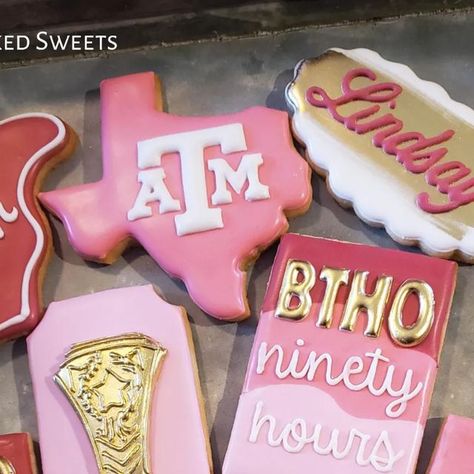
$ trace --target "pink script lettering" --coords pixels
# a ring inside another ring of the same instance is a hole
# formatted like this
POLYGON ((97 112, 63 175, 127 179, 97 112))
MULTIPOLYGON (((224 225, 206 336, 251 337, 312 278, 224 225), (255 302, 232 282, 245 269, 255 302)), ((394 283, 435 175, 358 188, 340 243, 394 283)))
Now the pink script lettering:
POLYGON ((410 172, 416 174, 424 173, 427 182, 441 193, 447 195, 449 202, 439 203, 433 202, 429 194, 425 192, 418 193, 416 204, 424 211, 431 213, 442 213, 451 211, 474 201, 474 179, 470 168, 458 161, 439 162, 448 152, 447 148, 440 145, 449 141, 455 134, 454 130, 449 129, 429 138, 417 131, 403 131, 403 121, 388 113, 374 117, 381 109, 380 104, 388 104, 391 110, 396 109, 396 100, 403 90, 401 86, 392 82, 376 83, 377 75, 369 68, 357 68, 348 71, 341 81, 342 96, 332 99, 323 88, 316 86, 310 87, 306 92, 306 100, 313 106, 327 109, 333 118, 350 130, 359 134, 374 132, 372 143, 386 153, 393 156, 410 172), (339 108, 352 102, 366 102, 374 104, 346 116, 341 113, 339 108), (351 86, 355 78, 366 78, 373 83, 357 89, 351 86))

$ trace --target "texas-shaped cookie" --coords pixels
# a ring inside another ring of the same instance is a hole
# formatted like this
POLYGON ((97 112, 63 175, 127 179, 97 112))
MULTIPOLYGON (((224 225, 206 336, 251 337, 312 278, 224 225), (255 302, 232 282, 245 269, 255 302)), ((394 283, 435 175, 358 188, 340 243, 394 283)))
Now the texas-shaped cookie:
POLYGON ((87 260, 112 263, 132 241, 138 241, 167 273, 184 281, 192 298, 205 311, 218 319, 239 320, 249 315, 246 293, 246 270, 262 250, 288 229, 287 216, 305 211, 311 202, 310 170, 294 148, 286 113, 262 107, 255 107, 229 115, 201 117, 175 116, 162 111, 159 83, 154 73, 148 72, 106 80, 101 83, 103 174, 101 181, 40 194, 41 202, 64 222, 72 247, 87 260))
POLYGON ((47 171, 59 160, 66 157, 72 152, 75 141, 75 135, 60 119, 52 115, 40 113, 31 113, 19 115, 0 121, 0 145, 2 170, 0 178, 0 283, 2 290, 0 298, 0 341, 10 340, 30 332, 37 324, 42 313, 41 294, 41 283, 50 252, 51 242, 49 227, 36 199, 36 194, 47 171))

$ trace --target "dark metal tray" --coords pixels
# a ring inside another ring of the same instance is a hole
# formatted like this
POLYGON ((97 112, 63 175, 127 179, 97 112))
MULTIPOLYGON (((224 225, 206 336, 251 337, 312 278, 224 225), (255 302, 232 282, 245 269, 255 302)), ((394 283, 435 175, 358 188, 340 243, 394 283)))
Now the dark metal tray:
MULTIPOLYGON (((296 31, 244 39, 202 42, 114 53, 106 57, 86 59, 65 59, 0 70, 0 116, 5 117, 28 111, 44 111, 59 115, 77 131, 82 144, 70 161, 58 167, 43 185, 47 189, 96 180, 101 177, 99 82, 108 77, 149 70, 157 72, 163 81, 166 109, 177 114, 215 114, 236 111, 256 104, 285 109, 284 88, 292 76, 292 68, 300 58, 318 55, 329 47, 337 46, 345 48, 366 47, 376 50, 386 58, 408 64, 420 77, 433 80, 443 85, 455 99, 474 107, 474 14, 465 12, 429 16, 407 17, 393 21, 365 23, 334 27, 314 27, 296 31)), ((47 274, 44 290, 46 303, 108 288, 151 283, 157 286, 171 303, 184 305, 191 319, 208 419, 216 474, 220 473, 255 331, 258 314, 276 247, 266 251, 257 262, 249 279, 249 291, 253 317, 239 324, 220 324, 202 313, 190 299, 181 283, 171 280, 140 247, 129 250, 112 267, 85 263, 70 247, 62 225, 53 219, 55 252, 47 274)), ((474 331, 471 310, 474 305, 474 268, 460 265, 457 289, 431 408, 419 471, 424 472, 439 425, 439 418, 451 413, 474 417, 473 391, 474 331)), ((30 431, 37 440, 35 411, 26 353, 25 340, 21 340, 0 346, 0 432, 30 431)), ((385 232, 365 225, 351 211, 340 208, 329 194, 322 179, 313 176, 314 200, 307 214, 291 221, 291 231, 389 247, 398 247, 385 232)))

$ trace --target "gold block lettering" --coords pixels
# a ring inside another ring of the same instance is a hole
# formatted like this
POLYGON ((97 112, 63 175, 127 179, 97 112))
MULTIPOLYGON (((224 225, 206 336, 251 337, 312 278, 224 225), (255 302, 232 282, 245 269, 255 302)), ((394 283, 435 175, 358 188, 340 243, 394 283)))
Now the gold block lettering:
POLYGON ((275 315, 281 318, 285 318, 293 320, 301 320, 307 317, 311 309, 312 301, 310 293, 315 284, 316 278, 314 267, 308 262, 290 259, 288 260, 280 291, 275 315), (292 306, 292 301, 295 297, 298 301, 298 305, 292 306))
POLYGON ((434 318, 435 300, 433 290, 429 284, 425 282, 416 280, 407 280, 400 287, 395 296, 393 304, 389 314, 388 323, 390 334, 394 342, 402 346, 411 347, 420 344, 428 335, 433 323, 434 318), (407 299, 411 293, 417 294, 419 304, 419 313, 416 322, 409 326, 405 326, 403 322, 403 309, 407 299))
POLYGON ((321 305, 317 325, 319 327, 330 328, 332 321, 334 310, 335 301, 340 287, 343 284, 347 285, 349 279, 350 271, 343 269, 337 269, 328 267, 324 267, 320 274, 320 280, 326 281, 326 290, 321 305))
POLYGON ((378 337, 380 333, 382 325, 385 307, 389 298, 393 277, 383 275, 377 281, 375 290, 370 296, 365 291, 367 279, 369 273, 365 271, 355 271, 350 293, 345 306, 343 316, 339 328, 342 330, 353 331, 357 323, 357 319, 361 309, 364 309, 367 315, 367 324, 363 334, 370 337, 378 337))

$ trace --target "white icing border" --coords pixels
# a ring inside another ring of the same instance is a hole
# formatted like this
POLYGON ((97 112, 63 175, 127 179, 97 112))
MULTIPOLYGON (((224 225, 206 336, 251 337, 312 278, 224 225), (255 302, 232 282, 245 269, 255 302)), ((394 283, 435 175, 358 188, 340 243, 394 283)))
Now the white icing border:
POLYGON ((35 164, 46 154, 58 146, 64 141, 66 133, 66 127, 60 119, 50 114, 42 113, 26 113, 10 117, 4 120, 0 121, 0 126, 18 120, 29 118, 43 118, 51 121, 56 125, 58 132, 55 138, 32 155, 26 163, 21 172, 18 180, 17 189, 17 198, 21 211, 29 222, 35 233, 36 237, 36 245, 25 268, 22 281, 21 296, 21 312, 0 324, 0 331, 4 330, 10 327, 24 322, 30 314, 29 288, 33 270, 41 255, 45 241, 45 237, 40 224, 33 216, 27 206, 25 201, 24 188, 25 182, 30 171, 35 164))
MULTIPOLYGON (((417 243, 427 253, 447 257, 459 249, 468 261, 474 260, 474 228, 459 224, 464 234, 463 239, 458 239, 447 233, 438 225, 436 216, 428 215, 415 205, 411 196, 403 185, 387 186, 388 175, 383 176, 380 168, 376 168, 378 180, 370 180, 370 186, 360 186, 360 176, 364 173, 373 175, 374 167, 343 143, 334 138, 315 122, 296 108, 291 95, 291 89, 297 79, 299 69, 306 60, 301 60, 295 68, 294 80, 288 85, 286 92, 287 100, 294 111, 292 123, 295 135, 306 145, 309 159, 327 173, 326 177, 329 188, 339 199, 351 202, 355 212, 364 221, 373 225, 383 225, 391 237, 398 242, 406 244, 417 243)), ((474 126, 474 110, 466 105, 451 99, 446 90, 438 84, 420 79, 408 66, 383 59, 378 53, 364 48, 349 50, 333 48, 328 51, 335 51, 354 60, 375 68, 434 102, 471 126, 474 126)))
POLYGON ((434 82, 422 79, 407 65, 390 61, 385 59, 378 53, 369 49, 361 48, 350 50, 346 50, 339 48, 331 48, 330 50, 343 54, 355 61, 367 64, 369 66, 373 66, 386 75, 391 76, 398 82, 406 85, 417 92, 435 102, 439 106, 446 109, 469 124, 474 126, 474 110, 465 104, 458 102, 451 98, 446 90, 440 85, 434 82))

